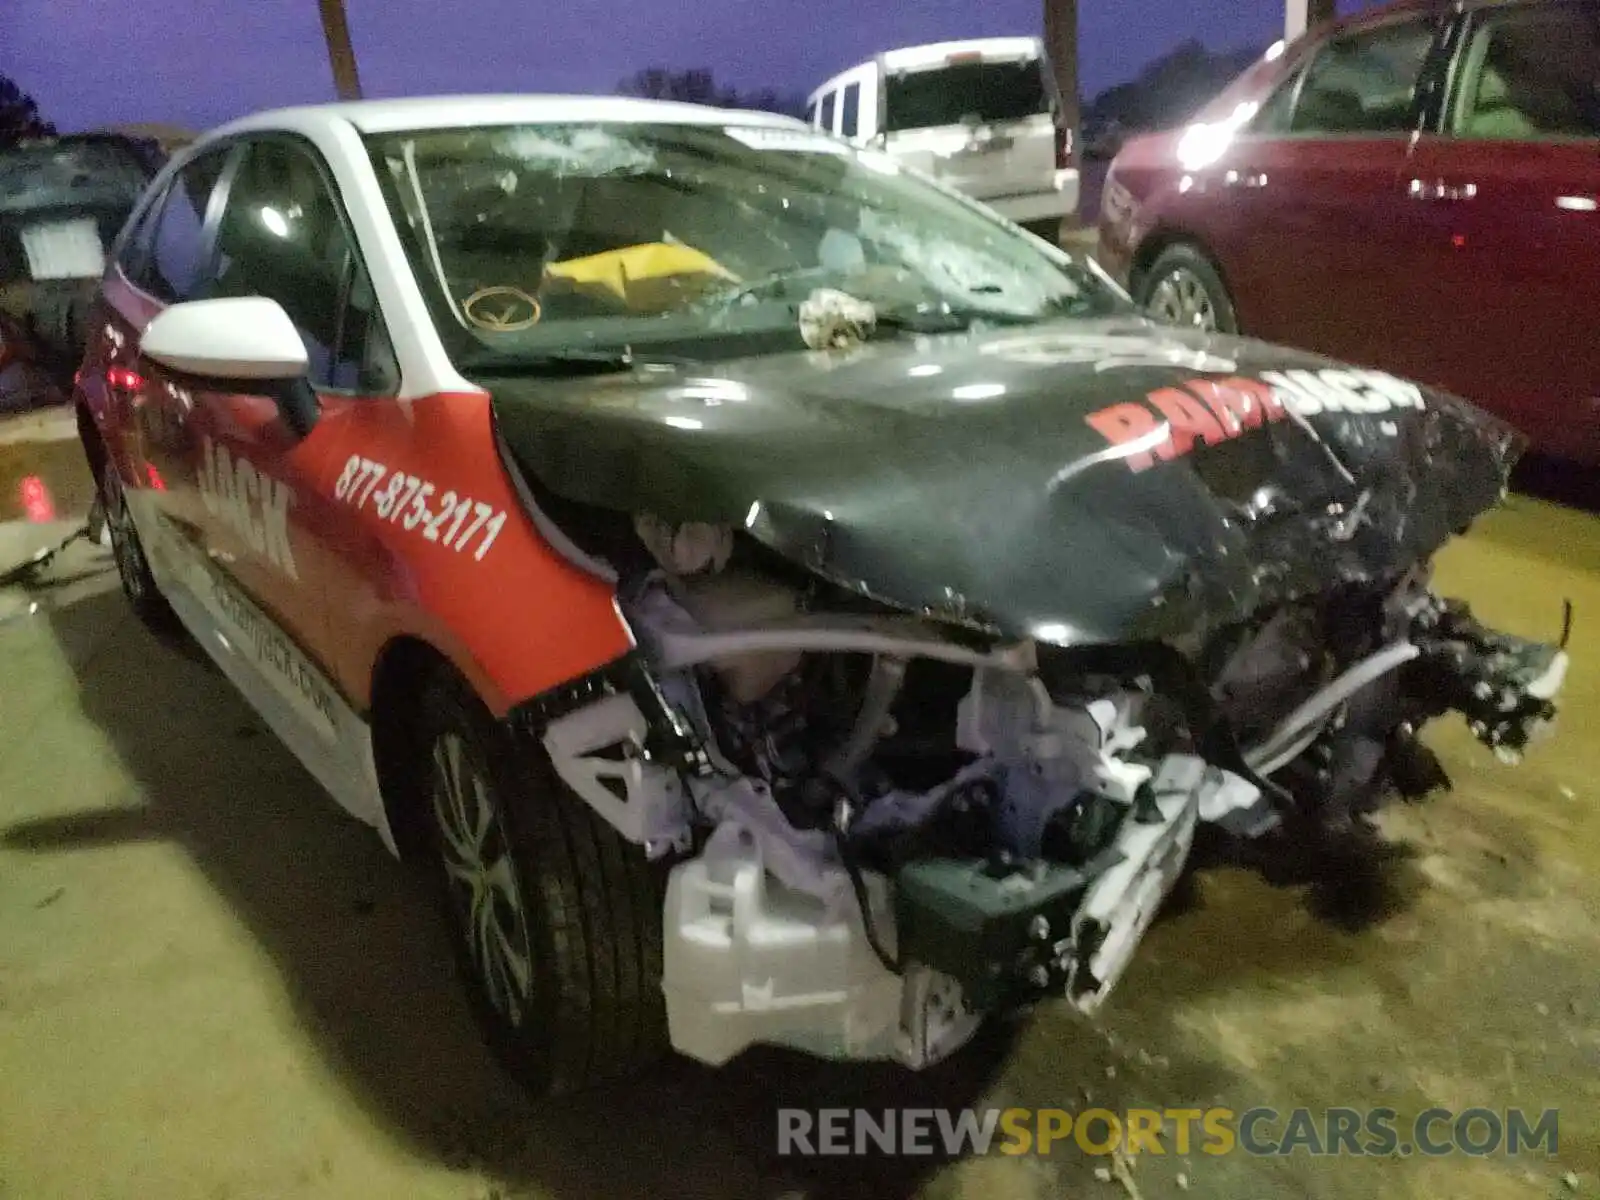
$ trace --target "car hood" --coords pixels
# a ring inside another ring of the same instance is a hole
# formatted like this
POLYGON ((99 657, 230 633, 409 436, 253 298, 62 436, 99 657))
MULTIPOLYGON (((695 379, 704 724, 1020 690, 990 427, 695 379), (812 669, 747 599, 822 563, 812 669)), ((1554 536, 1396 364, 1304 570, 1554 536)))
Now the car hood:
POLYGON ((983 334, 885 340, 843 351, 790 353, 571 380, 488 379, 499 431, 518 464, 553 494, 569 500, 676 521, 732 525, 797 563, 862 594, 995 633, 1067 644, 1173 639, 1237 622, 1265 605, 1339 585, 1388 577, 1426 556, 1500 498, 1523 440, 1508 427, 1460 400, 1268 344, 1124 320, 1055 323, 983 334))

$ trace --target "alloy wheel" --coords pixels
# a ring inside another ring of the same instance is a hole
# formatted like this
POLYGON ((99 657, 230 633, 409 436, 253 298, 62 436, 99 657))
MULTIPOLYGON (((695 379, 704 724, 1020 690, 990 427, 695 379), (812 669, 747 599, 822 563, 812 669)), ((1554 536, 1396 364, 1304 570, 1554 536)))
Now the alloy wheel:
POLYGON ((1147 308, 1152 316, 1167 324, 1216 332, 1218 326, 1216 307, 1204 282, 1192 271, 1184 267, 1176 267, 1161 278, 1152 290, 1147 308))
POLYGON ((105 494, 105 517, 111 540, 111 545, 121 584, 131 602, 138 604, 145 600, 147 591, 145 580, 148 576, 148 564, 130 515, 124 489, 114 467, 108 465, 105 470, 103 490, 105 494))
POLYGON ((500 816, 496 811, 493 785, 457 733, 442 733, 433 747, 432 803, 440 836, 440 851, 452 898, 461 919, 472 963, 494 1009, 514 1027, 522 1026, 532 985, 531 945, 521 889, 500 816))

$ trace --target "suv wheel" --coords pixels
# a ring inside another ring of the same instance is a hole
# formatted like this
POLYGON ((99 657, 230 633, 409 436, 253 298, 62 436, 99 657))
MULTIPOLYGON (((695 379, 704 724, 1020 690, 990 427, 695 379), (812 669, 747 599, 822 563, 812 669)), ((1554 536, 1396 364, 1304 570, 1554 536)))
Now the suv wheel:
POLYGON ((1177 244, 1161 252, 1141 280, 1136 297, 1140 305, 1151 317, 1166 324, 1236 335, 1238 328, 1233 302, 1214 264, 1193 245, 1177 244))
POLYGON ((558 781, 539 747, 521 744, 456 675, 441 670, 424 690, 418 733, 427 754, 426 797, 446 919, 476 1016, 492 1048, 520 1082, 538 1095, 556 1095, 638 1072, 663 1054, 667 1046, 662 979, 663 873, 558 781))

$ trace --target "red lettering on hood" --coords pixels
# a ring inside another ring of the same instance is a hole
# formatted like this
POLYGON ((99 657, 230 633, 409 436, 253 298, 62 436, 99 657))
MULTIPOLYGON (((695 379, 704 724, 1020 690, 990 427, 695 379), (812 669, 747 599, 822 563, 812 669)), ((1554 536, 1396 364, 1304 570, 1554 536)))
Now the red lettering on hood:
POLYGON ((1167 420, 1170 430, 1169 439, 1156 448, 1157 455, 1164 460, 1189 453, 1197 439, 1213 445, 1220 444, 1231 435, 1204 404, 1195 395, 1178 388, 1164 388, 1150 394, 1146 399, 1158 409, 1167 420))
POLYGON ((1234 377, 1222 380, 1195 380, 1184 385, 1206 401, 1230 433, 1236 434, 1245 430, 1259 427, 1268 421, 1281 419, 1284 414, 1282 405, 1272 388, 1262 381, 1234 377))
MULTIPOLYGON (((1136 402, 1123 402, 1089 414, 1084 418, 1088 424, 1108 440, 1113 448, 1122 448, 1143 438, 1147 442, 1158 432, 1159 424, 1155 416, 1146 408, 1136 402)), ((1154 464, 1152 449, 1142 449, 1123 456, 1123 460, 1131 471, 1143 471, 1154 464)))
POLYGON ((1217 446, 1248 431, 1285 418, 1286 412, 1281 398, 1267 381, 1240 377, 1192 379, 1180 386, 1158 389, 1137 402, 1121 402, 1088 414, 1085 419, 1115 449, 1124 451, 1119 456, 1133 472, 1145 470, 1157 460, 1169 461, 1190 453, 1198 441, 1217 446))

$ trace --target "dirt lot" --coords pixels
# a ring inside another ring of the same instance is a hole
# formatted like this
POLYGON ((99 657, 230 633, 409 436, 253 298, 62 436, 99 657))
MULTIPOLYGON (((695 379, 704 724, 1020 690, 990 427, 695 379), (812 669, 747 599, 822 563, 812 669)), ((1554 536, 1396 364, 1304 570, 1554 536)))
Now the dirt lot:
MULTIPOLYGON (((1434 738, 1458 780, 1456 792, 1393 815, 1389 828, 1415 851, 1364 903, 1271 888, 1242 874, 1206 877, 1195 905, 1158 927, 1096 1028, 1052 1007, 926 1078, 833 1068, 770 1053, 717 1074, 677 1064, 633 1088, 540 1110, 517 1095, 482 1053, 450 976, 444 946, 420 892, 368 833, 343 818, 206 664, 156 642, 128 617, 103 553, 79 545, 54 568, 55 587, 0 598, 0 1198, 336 1198, 927 1196, 996 1199, 1141 1196, 1362 1198, 1600 1197, 1600 821, 1594 780, 1600 772, 1600 683, 1593 672, 1600 610, 1600 529, 1593 518, 1520 498, 1445 556, 1442 580, 1492 619, 1540 635, 1559 624, 1561 597, 1576 605, 1575 660, 1563 729, 1522 768, 1501 767, 1453 725, 1434 738), (775 1154, 778 1105, 1204 1106, 1221 1102, 1234 1109, 1390 1105, 1407 1116, 1430 1106, 1560 1108, 1560 1159, 1141 1157, 1128 1185, 1094 1175, 1110 1164, 1068 1148, 1049 1158, 794 1161, 775 1154)), ((0 568, 54 532, 10 525, 0 543, 0 568)))

